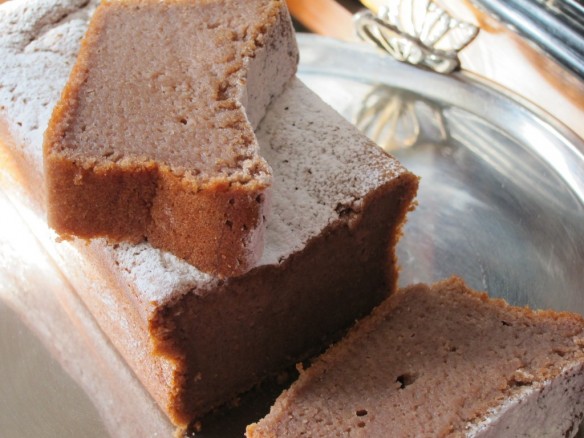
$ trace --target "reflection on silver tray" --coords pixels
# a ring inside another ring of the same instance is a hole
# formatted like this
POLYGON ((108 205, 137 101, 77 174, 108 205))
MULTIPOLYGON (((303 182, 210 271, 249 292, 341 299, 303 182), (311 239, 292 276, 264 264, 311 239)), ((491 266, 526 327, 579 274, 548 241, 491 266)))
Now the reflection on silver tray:
MULTIPOLYGON (((512 303, 584 312, 581 266, 584 254, 584 162, 582 141, 540 111, 527 108, 513 98, 461 73, 449 78, 400 64, 366 47, 349 45, 313 36, 301 35, 301 78, 322 97, 422 177, 418 208, 410 215, 399 250, 402 284, 440 279, 452 274, 461 275, 474 287, 508 299, 512 303)), ((131 436, 133 430, 141 436, 168 436, 171 428, 133 376, 100 333, 64 280, 49 280, 59 273, 35 240, 15 222, 19 218, 4 214, 0 219, 0 301, 0 424, 11 419, 8 437, 34 434, 40 436, 131 436), (37 379, 14 376, 43 376, 42 383, 37 379), (45 346, 30 335, 29 327, 45 346)), ((262 409, 225 418, 225 423, 206 430, 201 436, 229 436, 228 430, 240 437, 244 430, 233 425, 254 421, 267 412, 271 400, 264 400, 262 409)), ((42 234, 42 226, 30 219, 28 224, 42 234)), ((0 209, 8 211, 2 195, 0 209)))
POLYGON ((543 112, 507 93, 468 75, 459 73, 447 77, 398 63, 368 47, 359 47, 307 36, 300 36, 302 59, 301 77, 328 102, 422 178, 416 211, 410 214, 399 249, 402 285, 419 281, 433 281, 454 274, 464 277, 472 286, 506 298, 514 304, 576 311, 584 315, 584 295, 581 266, 584 256, 584 145, 581 139, 543 112))

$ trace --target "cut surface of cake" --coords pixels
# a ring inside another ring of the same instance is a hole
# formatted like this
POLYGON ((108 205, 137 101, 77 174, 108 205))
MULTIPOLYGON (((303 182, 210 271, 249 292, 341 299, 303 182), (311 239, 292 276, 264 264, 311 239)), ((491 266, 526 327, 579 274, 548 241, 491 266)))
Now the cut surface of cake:
POLYGON ((49 224, 64 238, 75 236, 83 238, 107 237, 113 241, 139 242, 145 238, 154 246, 170 251, 205 272, 224 277, 242 274, 254 266, 262 255, 272 176, 270 167, 260 155, 254 132, 272 98, 281 93, 285 84, 295 73, 298 53, 288 12, 284 0, 254 0, 243 2, 228 0, 128 0, 103 0, 93 16, 76 62, 60 100, 56 106, 45 136, 45 157, 49 224))
POLYGON ((258 423, 248 426, 247 437, 350 436, 377 437, 570 437, 576 434, 584 412, 584 319, 578 315, 513 307, 500 300, 489 300, 486 295, 470 290, 460 279, 453 278, 431 285, 414 285, 397 292, 356 325, 345 338, 316 360, 276 402, 267 416, 258 423))
MULTIPOLYGON (((166 414, 176 425, 183 425, 255 385, 266 376, 309 356, 327 344, 358 317, 367 313, 396 288, 395 244, 417 188, 418 178, 374 145, 294 77, 271 105, 255 134, 259 145, 275 176, 272 185, 272 214, 267 218, 265 250, 257 266, 241 276, 223 279, 204 273, 172 254, 153 247, 149 242, 113 244, 104 239, 66 241, 55 245, 51 252, 100 326, 166 414)), ((2 175, 14 198, 43 216, 44 196, 42 160, 42 135, 76 58, 79 45, 96 2, 83 0, 12 0, 0 6, 0 138, 0 148, 12 165, 2 167, 2 175)))

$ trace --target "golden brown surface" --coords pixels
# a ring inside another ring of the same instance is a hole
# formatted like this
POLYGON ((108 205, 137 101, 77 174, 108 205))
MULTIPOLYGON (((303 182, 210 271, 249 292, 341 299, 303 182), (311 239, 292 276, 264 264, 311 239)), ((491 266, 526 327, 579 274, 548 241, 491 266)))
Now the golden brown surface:
MULTIPOLYGON (((222 280, 203 275, 188 264, 145 243, 115 245, 98 238, 88 243, 78 239, 55 244, 54 256, 99 325, 166 414, 180 426, 231 398, 270 375, 319 349, 396 288, 395 243, 417 187, 419 179, 381 151, 298 81, 294 79, 283 95, 278 96, 257 132, 278 176, 273 188, 285 194, 274 198, 268 261, 241 276, 222 280)), ((15 182, 24 202, 43 193, 40 134, 48 120, 48 109, 57 102, 60 84, 65 84, 67 66, 71 65, 79 47, 75 44, 92 9, 71 0, 62 0, 60 8, 42 1, 32 0, 9 14, 9 29, 21 45, 14 46, 0 38, 0 50, 8 56, 0 66, 9 73, 0 76, 2 117, 9 129, 0 131, 3 146, 18 165, 24 187, 15 182), (44 69, 37 75, 21 76, 21 72, 39 73, 37 56, 20 50, 35 38, 51 50, 41 51, 44 69), (43 100, 35 99, 38 90, 53 90, 43 100), (67 14, 77 19, 63 22, 62 17, 67 14), (18 80, 18 87, 11 86, 12 79, 18 80), (64 31, 73 26, 75 33, 64 31)), ((34 210, 42 217, 43 202, 34 210)))
POLYGON ((170 410, 175 422, 181 423, 198 416, 209 409, 250 388, 271 371, 281 369, 306 358, 340 336, 339 329, 349 326, 357 317, 367 313, 396 288, 397 276, 395 246, 400 235, 400 229, 417 187, 417 178, 406 173, 365 198, 360 223, 351 229, 341 222, 329 227, 307 245, 305 249, 279 266, 270 265, 258 268, 243 276, 231 279, 212 293, 204 295, 189 294, 176 303, 159 309, 149 324, 157 352, 177 359, 175 375, 184 376, 184 380, 172 386, 180 390, 173 394, 170 410))
POLYGON ((227 0, 199 2, 187 0, 163 3, 146 0, 134 0, 130 2, 104 1, 94 15, 69 81, 55 110, 45 136, 45 162, 48 191, 48 216, 50 225, 64 238, 107 237, 113 241, 137 242, 145 238, 155 246, 172 252, 203 271, 222 277, 242 274, 255 265, 261 255, 271 176, 269 166, 260 155, 253 131, 271 97, 279 92, 295 71, 297 52, 285 4, 277 0, 257 0, 244 4, 227 0))

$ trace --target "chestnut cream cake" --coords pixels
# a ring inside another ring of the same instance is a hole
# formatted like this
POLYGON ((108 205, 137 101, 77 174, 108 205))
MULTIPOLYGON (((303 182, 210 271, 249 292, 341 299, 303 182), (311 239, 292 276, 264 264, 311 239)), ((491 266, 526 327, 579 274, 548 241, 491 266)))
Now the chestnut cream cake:
POLYGON ((579 315, 513 307, 500 300, 491 300, 484 294, 470 290, 460 279, 452 278, 432 285, 414 285, 397 292, 356 325, 345 338, 316 360, 276 402, 268 416, 247 429, 247 437, 396 437, 574 437, 584 413, 584 319, 579 315))
POLYGON ((296 70, 298 52, 290 19, 284 0, 122 0, 102 0, 92 19, 73 70, 52 115, 45 137, 45 172, 48 201, 48 223, 64 238, 75 236, 82 238, 106 237, 112 241, 138 242, 146 238, 153 246, 169 251, 205 272, 222 277, 240 275, 256 265, 262 254, 272 178, 270 166, 260 154, 254 132, 272 98, 278 95, 296 70))
MULTIPOLYGON (((417 188, 418 179, 367 139, 294 77, 272 101, 254 135, 264 158, 272 170, 272 213, 266 218, 265 247, 257 266, 238 277, 223 278, 203 272, 174 254, 154 247, 150 241, 113 243, 106 239, 68 240, 48 247, 97 322, 172 422, 182 426, 248 389, 272 373, 305 358, 327 345, 357 318, 365 315, 396 288, 395 244, 417 188)), ((2 183, 12 198, 44 216, 45 195, 42 146, 43 134, 73 65, 96 2, 84 0, 13 0, 0 5, 0 150, 3 154, 2 183)), ((221 24, 229 21, 225 16, 233 13, 232 21, 239 21, 238 8, 222 7, 202 15, 209 24, 214 16, 221 24)), ((277 2, 241 2, 262 10, 277 2)), ((284 47, 263 46, 268 50, 290 50, 286 40, 273 40, 284 47)), ((206 8, 211 4, 229 6, 232 1, 197 2, 206 8)), ((52 209, 59 195, 56 190, 48 198, 52 209)), ((183 2, 169 0, 163 4, 181 6, 183 2)), ((266 74, 273 76, 275 67, 266 68, 266 74)), ((108 117, 120 118, 114 108, 108 117)), ((172 32, 178 31, 178 23, 173 23, 172 32)))

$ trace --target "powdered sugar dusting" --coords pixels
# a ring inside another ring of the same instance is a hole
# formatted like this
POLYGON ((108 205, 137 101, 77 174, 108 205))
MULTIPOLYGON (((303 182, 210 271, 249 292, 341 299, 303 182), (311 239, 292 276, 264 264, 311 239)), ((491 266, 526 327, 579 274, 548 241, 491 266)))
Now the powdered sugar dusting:
MULTIPOLYGON (((272 197, 272 213, 268 219, 264 254, 258 265, 281 263, 334 222, 348 220, 347 212, 358 215, 363 197, 373 189, 387 183, 404 170, 397 162, 386 158, 383 153, 310 91, 298 79, 293 79, 283 94, 274 101, 257 132, 261 152, 273 169, 275 175, 272 197)), ((23 148, 36 172, 42 172, 42 137, 52 110, 68 77, 90 14, 95 7, 96 1, 72 0, 12 0, 0 6, 0 60, 0 115, 19 146, 23 148)), ((170 254, 156 249, 145 243, 112 245, 97 239, 89 246, 94 253, 109 260, 119 276, 127 281, 139 299, 146 303, 160 304, 189 292, 201 293, 212 289, 219 281, 170 254)))
POLYGON ((174 294, 181 295, 195 288, 209 288, 215 285, 218 280, 208 274, 204 273, 168 252, 155 249, 147 243, 142 243, 135 245, 124 243, 117 245, 109 245, 105 240, 101 239, 98 244, 112 259, 119 268, 131 281, 147 300, 156 302, 165 300, 165 295, 174 294))
POLYGON ((321 233, 324 228, 336 221, 348 212, 359 213, 362 199, 370 192, 391 180, 404 170, 398 162, 387 158, 384 152, 371 142, 297 79, 292 79, 284 93, 274 101, 256 133, 262 154, 272 167, 275 177, 273 185, 273 217, 267 222, 266 241, 267 243, 260 264, 278 263, 294 252, 301 249, 309 239, 321 233))
POLYGON ((22 146, 35 171, 41 171, 42 161, 42 137, 53 108, 65 84, 86 28, 89 14, 95 9, 97 1, 77 0, 37 0, 33 1, 13 0, 1 5, 0 12, 0 60, 0 117, 9 122, 8 126, 17 144, 22 146))

